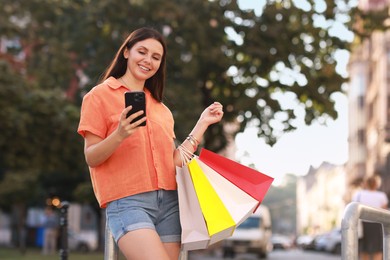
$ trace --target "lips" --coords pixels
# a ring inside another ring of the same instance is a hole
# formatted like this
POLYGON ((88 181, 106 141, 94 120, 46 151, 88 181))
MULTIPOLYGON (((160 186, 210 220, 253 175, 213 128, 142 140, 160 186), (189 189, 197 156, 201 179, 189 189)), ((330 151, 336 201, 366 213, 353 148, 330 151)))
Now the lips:
POLYGON ((148 72, 152 69, 146 67, 142 65, 139 65, 139 67, 143 70, 147 72, 148 72))

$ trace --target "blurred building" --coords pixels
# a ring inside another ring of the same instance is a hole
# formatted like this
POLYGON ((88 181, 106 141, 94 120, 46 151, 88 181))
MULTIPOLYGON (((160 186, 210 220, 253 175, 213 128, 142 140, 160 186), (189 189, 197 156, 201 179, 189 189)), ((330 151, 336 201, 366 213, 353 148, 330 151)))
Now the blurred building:
MULTIPOLYGON (((355 44, 351 54, 349 65, 350 83, 348 94, 349 100, 349 160, 346 167, 348 182, 349 193, 346 198, 348 202, 362 179, 379 171, 383 179, 382 189, 390 195, 390 30, 386 31, 373 31, 370 36, 355 44)), ((389 0, 359 0, 359 8, 364 11, 375 10, 381 10, 390 4, 389 0)), ((386 23, 390 23, 390 17, 386 23)))
POLYGON ((297 234, 308 234, 313 235, 326 232, 332 229, 340 226, 345 204, 343 198, 345 194, 346 182, 346 175, 343 166, 336 166, 325 162, 316 169, 312 167, 309 171, 307 175, 300 177, 297 183, 297 234))

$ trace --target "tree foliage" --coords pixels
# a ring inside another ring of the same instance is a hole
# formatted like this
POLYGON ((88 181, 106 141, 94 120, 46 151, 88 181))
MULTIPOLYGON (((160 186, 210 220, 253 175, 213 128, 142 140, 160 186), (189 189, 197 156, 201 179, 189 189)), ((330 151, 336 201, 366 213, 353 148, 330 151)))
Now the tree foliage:
MULTIPOLYGON (((72 188, 87 175, 82 156, 82 142, 76 132, 80 104, 83 95, 96 84, 124 38, 131 31, 142 26, 151 26, 163 32, 168 44, 167 85, 164 102, 170 107, 176 120, 175 132, 178 140, 183 140, 195 123, 201 111, 214 100, 222 102, 225 108, 224 121, 239 124, 239 131, 249 124, 256 125, 259 130, 258 134, 273 145, 281 133, 295 129, 294 121, 296 114, 295 108, 284 106, 282 96, 287 97, 305 110, 305 121, 308 125, 320 118, 337 118, 332 97, 333 93, 342 91, 342 83, 348 80, 336 72, 335 51, 340 50, 349 50, 352 44, 330 33, 328 28, 337 23, 356 32, 362 37, 375 28, 383 29, 385 16, 376 16, 360 12, 346 0, 325 0, 321 9, 312 1, 306 1, 306 7, 297 6, 293 0, 268 0, 259 16, 252 10, 241 10, 235 0, 120 0, 116 1, 104 0, 95 1, 85 0, 64 1, 60 0, 1 0, 0 21, 0 34, 3 40, 0 59, 7 62, 8 66, 2 65, 0 106, 2 123, 0 127, 4 134, 0 138, 0 145, 4 154, 0 160, 0 170, 3 180, 7 179, 6 175, 12 172, 24 172, 26 176, 32 172, 37 175, 36 180, 41 181, 58 191, 66 192, 62 185, 67 182, 72 188), (358 18, 361 25, 357 28, 352 26, 358 18)), ((205 138, 205 146, 214 150, 221 150, 226 144, 222 124, 211 126, 205 138)), ((76 193, 83 193, 80 187, 76 193)))
POLYGON ((1 62, 0 87, 0 121, 1 119, 0 130, 2 134, 0 138, 0 147, 2 154, 0 161, 0 204, 6 204, 14 200, 29 201, 36 196, 42 199, 52 193, 59 193, 70 196, 66 190, 72 187, 69 183, 76 184, 84 179, 82 173, 85 169, 81 149, 82 143, 74 133, 79 115, 77 107, 65 100, 63 92, 58 89, 45 90, 39 86, 27 83, 21 76, 10 69, 8 64, 1 62), (57 182, 57 185, 50 185, 50 183, 57 182), (46 190, 46 194, 41 193, 46 190), (45 181, 47 179, 52 181, 45 181))

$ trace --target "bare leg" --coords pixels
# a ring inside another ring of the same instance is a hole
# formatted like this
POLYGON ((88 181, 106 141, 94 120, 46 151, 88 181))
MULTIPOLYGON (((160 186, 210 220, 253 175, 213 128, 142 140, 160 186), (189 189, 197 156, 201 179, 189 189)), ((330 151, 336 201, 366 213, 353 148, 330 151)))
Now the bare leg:
POLYGON ((170 259, 173 260, 177 260, 179 258, 180 252, 180 243, 165 243, 163 244, 168 254, 170 259))
POLYGON ((361 255, 361 260, 370 260, 370 255, 367 253, 362 252, 361 255))
POLYGON ((170 260, 169 254, 164 246, 155 230, 151 229, 141 229, 129 232, 119 239, 118 246, 121 251, 127 260, 157 260, 155 259, 164 260, 170 260))
POLYGON ((383 258, 382 257, 382 253, 375 253, 373 256, 373 260, 382 260, 383 258))

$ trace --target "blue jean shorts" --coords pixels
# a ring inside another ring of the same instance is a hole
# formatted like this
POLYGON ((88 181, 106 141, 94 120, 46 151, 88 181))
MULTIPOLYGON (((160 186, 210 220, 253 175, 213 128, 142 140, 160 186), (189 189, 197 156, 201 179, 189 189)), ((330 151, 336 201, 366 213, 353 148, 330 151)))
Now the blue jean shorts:
POLYGON ((120 238, 128 232, 140 229, 154 229, 159 234, 161 241, 165 243, 181 241, 181 228, 179 216, 178 196, 177 191, 158 190, 134 195, 110 202, 107 206, 106 210, 106 214, 109 227, 114 238, 117 244, 120 238))

